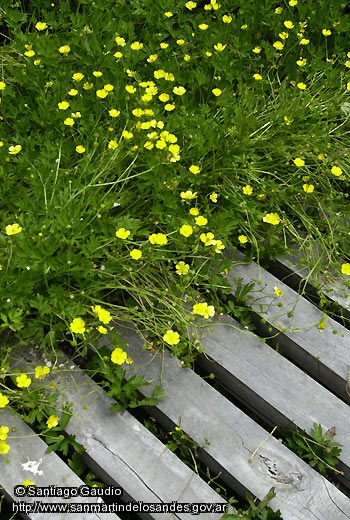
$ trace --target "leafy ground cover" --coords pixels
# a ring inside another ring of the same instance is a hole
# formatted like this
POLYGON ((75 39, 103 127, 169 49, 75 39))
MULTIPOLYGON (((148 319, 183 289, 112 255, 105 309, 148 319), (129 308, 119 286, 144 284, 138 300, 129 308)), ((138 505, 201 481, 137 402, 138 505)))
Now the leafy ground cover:
MULTIPOLYGON (((250 258, 273 259, 295 244, 310 258, 316 241, 321 249, 318 269, 331 268, 345 277, 350 275, 349 185, 350 48, 346 39, 350 26, 350 9, 344 1, 330 0, 326 10, 321 0, 310 2, 211 0, 197 2, 98 0, 48 2, 4 0, 0 8, 1 58, 0 183, 1 200, 0 253, 1 407, 17 404, 38 393, 30 388, 33 381, 44 379, 51 367, 36 367, 32 374, 16 373, 9 368, 8 354, 14 344, 37 344, 51 357, 62 344, 73 357, 83 357, 109 329, 112 319, 135 322, 148 343, 162 343, 189 365, 201 346, 191 327, 196 315, 209 319, 219 310, 211 302, 211 290, 225 291, 226 284, 221 274, 231 264, 224 260, 225 249, 240 248, 250 258)), ((45 398, 34 403, 44 428, 55 428, 60 419, 45 398)), ((116 340, 110 366, 132 363, 125 348, 116 340)), ((9 452, 7 425, 0 428, 0 454, 9 452)), ((39 420, 26 412, 22 414, 30 423, 39 420)))

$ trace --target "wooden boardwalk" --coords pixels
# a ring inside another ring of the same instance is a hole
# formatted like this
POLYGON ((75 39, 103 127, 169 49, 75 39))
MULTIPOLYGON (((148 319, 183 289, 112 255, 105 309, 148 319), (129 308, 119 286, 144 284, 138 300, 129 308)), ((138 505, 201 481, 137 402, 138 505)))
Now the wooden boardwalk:
MULTIPOLYGON (((242 327, 228 315, 218 316, 201 328, 204 353, 198 361, 199 369, 215 375, 226 396, 190 369, 182 368, 178 361, 167 352, 156 352, 142 349, 143 341, 132 326, 115 325, 128 344, 128 354, 135 362, 128 368, 128 377, 141 373, 153 384, 141 389, 145 396, 151 395, 153 386, 161 381, 167 397, 149 411, 165 429, 171 429, 180 422, 181 428, 201 446, 200 457, 205 465, 239 496, 249 492, 261 500, 273 486, 277 495, 270 504, 275 509, 280 509, 283 520, 344 520, 350 518, 350 416, 347 386, 350 363, 350 330, 330 318, 325 319, 326 327, 321 329, 317 326, 324 318, 323 312, 300 296, 284 282, 254 264, 245 264, 242 256, 236 253, 234 266, 227 276, 234 294, 238 283, 256 281, 251 305, 258 317, 259 335, 276 335, 271 344, 278 342, 278 351, 242 327), (274 426, 290 427, 295 425, 309 432, 316 421, 325 429, 336 426, 336 440, 343 444, 340 469, 344 473, 339 479, 342 491, 320 475, 269 434, 274 426), (266 427, 262 427, 246 413, 249 409, 266 427), (285 293, 279 299, 274 293, 274 287, 279 287, 285 293)), ((123 500, 146 503, 207 503, 224 504, 224 500, 171 452, 135 418, 129 412, 117 413, 108 410, 112 401, 98 385, 62 355, 60 373, 49 375, 54 379, 62 402, 74 402, 74 413, 66 429, 86 448, 86 461, 93 471, 108 485, 121 486, 124 491, 123 500)), ((45 454, 46 444, 31 433, 30 428, 6 409, 1 412, 3 423, 16 428, 16 439, 11 440, 10 462, 1 466, 0 483, 9 498, 32 504, 39 499, 14 497, 13 487, 27 478, 34 480, 37 486, 78 486, 82 483, 66 464, 53 453, 45 454), (43 474, 34 476, 23 472, 22 464, 29 460, 41 460, 43 474)), ((159 519, 191 519, 193 515, 187 512, 133 513, 132 518, 159 519)), ((96 513, 85 514, 54 514, 55 520, 79 518, 119 518, 117 513, 96 513)), ((28 348, 17 362, 21 368, 38 363, 39 352, 28 348)), ((223 514, 218 512, 206 512, 198 515, 205 520, 219 520, 223 514)), ((27 516, 34 520, 48 518, 48 514, 32 513, 27 516)), ((89 502, 87 498, 76 497, 75 502, 89 502)), ((340 303, 349 311, 346 296, 340 303)), ((93 505, 101 499, 90 498, 93 505)), ((46 498, 46 502, 59 500, 46 498)))

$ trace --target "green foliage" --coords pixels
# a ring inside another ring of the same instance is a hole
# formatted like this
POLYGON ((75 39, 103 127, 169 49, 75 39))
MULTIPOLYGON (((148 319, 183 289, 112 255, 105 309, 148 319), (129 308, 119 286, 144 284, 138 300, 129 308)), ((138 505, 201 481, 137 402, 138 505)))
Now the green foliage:
POLYGON ((279 510, 275 512, 271 508, 268 504, 276 495, 274 488, 271 488, 265 497, 259 502, 258 502, 250 496, 247 496, 247 500, 249 504, 249 508, 241 508, 237 510, 234 514, 226 513, 222 518, 222 520, 237 520, 241 519, 254 520, 273 520, 282 519, 281 514, 279 510))
POLYGON ((161 384, 155 386, 153 390, 153 397, 148 397, 140 398, 138 391, 139 388, 151 384, 143 376, 137 375, 126 378, 126 370, 121 366, 116 366, 111 363, 111 351, 106 347, 101 347, 91 358, 86 364, 86 368, 92 376, 96 376, 97 380, 106 391, 109 396, 117 401, 110 406, 111 411, 122 411, 128 408, 135 408, 139 406, 156 405, 160 399, 165 397, 161 384))
POLYGON ((331 428, 324 433, 320 424, 314 423, 311 431, 311 435, 306 434, 305 432, 298 429, 292 431, 286 438, 285 443, 288 447, 304 460, 308 462, 310 466, 316 469, 322 476, 327 476, 330 471, 339 473, 336 467, 339 462, 339 456, 341 453, 341 444, 333 440, 336 432, 335 427, 331 428))

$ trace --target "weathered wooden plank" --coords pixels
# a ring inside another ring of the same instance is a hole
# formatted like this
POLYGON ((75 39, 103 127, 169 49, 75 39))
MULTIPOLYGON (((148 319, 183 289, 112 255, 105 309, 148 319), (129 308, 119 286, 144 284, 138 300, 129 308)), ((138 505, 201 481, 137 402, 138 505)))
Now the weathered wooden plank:
MULTIPOLYGON (((60 375, 52 373, 47 377, 55 382, 56 388, 65 401, 74 403, 73 415, 66 429, 67 432, 75 435, 77 441, 85 447, 89 465, 97 475, 110 485, 120 485, 123 489, 125 498, 136 502, 153 503, 170 503, 175 501, 183 503, 208 503, 225 504, 224 500, 183 463, 139 422, 127 412, 119 413, 110 411, 110 406, 114 401, 107 396, 104 390, 72 363, 68 363, 62 354, 60 358, 60 375)), ((23 354, 32 367, 33 363, 40 364, 40 352, 32 350, 23 354)), ((169 513, 139 514, 140 518, 170 519, 169 513)), ((188 520, 194 517, 189 513, 179 511, 172 518, 188 520)), ((206 513, 207 520, 220 520, 222 513, 206 513)), ((20 361, 22 370, 24 361, 20 361)))
POLYGON ((205 354, 200 359, 200 365, 210 372, 215 374, 218 380, 237 398, 268 423, 284 427, 295 425, 310 433, 314 422, 321 424, 325 431, 332 426, 336 426, 336 440, 343 444, 339 469, 344 472, 344 477, 339 480, 350 489, 350 407, 335 396, 282 356, 251 333, 245 330, 234 320, 228 316, 224 316, 210 325, 210 331, 201 339, 205 354))
POLYGON ((350 319, 350 287, 348 286, 350 282, 346 282, 345 277, 337 276, 333 273, 323 274, 321 272, 316 280, 309 268, 305 266, 301 266, 302 258, 295 249, 285 257, 281 257, 277 259, 273 267, 273 271, 277 274, 278 277, 288 285, 292 282, 293 289, 303 280, 307 280, 311 286, 316 284, 328 299, 342 308, 343 314, 346 318, 350 319))
MULTIPOLYGON (((167 397, 151 412, 173 424, 180 422, 182 429, 199 444, 204 444, 205 439, 209 440, 211 446, 202 446, 202 460, 215 471, 221 472, 221 477, 230 487, 243 494, 248 491, 262 500, 271 487, 275 487, 277 495, 270 505, 281 510, 284 520, 308 520, 315 517, 319 520, 342 519, 350 518, 350 501, 346 496, 292 453, 275 438, 268 438, 268 433, 207 383, 189 369, 183 368, 166 350, 160 357, 142 349, 143 342, 132 329, 118 326, 117 331, 122 334, 129 345, 128 351, 135 362, 129 367, 130 372, 143 373, 147 379, 162 381, 167 397), (248 461, 259 445, 260 447, 250 464, 248 461)), ((146 387, 141 391, 146 395, 150 392, 146 387)))
MULTIPOLYGON (((7 461, 1 456, 0 484, 3 491, 8 498, 15 502, 24 502, 29 507, 39 501, 51 504, 74 503, 93 504, 98 505, 99 497, 85 497, 79 496, 70 498, 69 500, 58 497, 20 497, 14 495, 14 487, 21 484, 26 479, 30 479, 39 487, 52 486, 78 488, 85 484, 54 452, 46 454, 47 444, 35 434, 31 428, 7 408, 0 411, 1 424, 7 425, 10 429, 14 428, 15 432, 9 434, 8 442, 12 448, 6 456, 7 461), (43 473, 35 474, 22 468, 22 465, 30 461, 38 462, 37 471, 43 473)), ((30 513, 27 508, 27 517, 31 520, 47 520, 49 516, 57 520, 65 520, 78 517, 83 520, 118 520, 118 515, 111 513, 100 513, 94 512, 74 514, 56 512, 52 514, 45 512, 30 513)))
MULTIPOLYGON (((236 252, 227 254, 237 262, 226 276, 232 287, 233 295, 239 279, 245 283, 256 282, 255 291, 248 302, 255 311, 277 330, 282 331, 273 340, 279 344, 280 351, 287 355, 333 392, 344 400, 349 401, 346 388, 350 361, 350 331, 331 318, 327 317, 316 307, 274 276, 263 269, 253 262, 248 264, 241 253, 236 252), (279 298, 275 295, 273 290, 276 286, 283 291, 283 296, 279 298), (327 327, 321 329, 317 326, 322 320, 327 327)), ((267 335, 268 327, 264 327, 267 335)))

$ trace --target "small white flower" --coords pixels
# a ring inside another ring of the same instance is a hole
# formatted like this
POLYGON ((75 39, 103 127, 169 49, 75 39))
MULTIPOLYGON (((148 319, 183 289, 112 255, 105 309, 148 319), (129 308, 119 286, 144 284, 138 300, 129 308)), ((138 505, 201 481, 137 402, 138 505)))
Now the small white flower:
POLYGON ((42 463, 42 459, 41 458, 37 461, 32 461, 28 460, 26 463, 22 464, 23 471, 27 471, 31 472, 35 475, 43 475, 43 471, 38 469, 41 463, 42 463))

